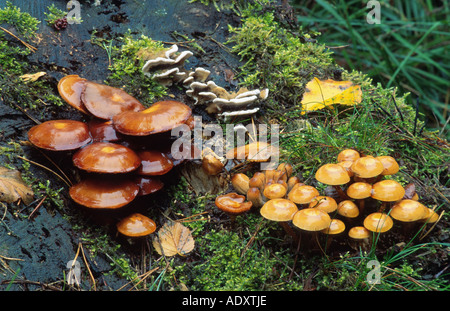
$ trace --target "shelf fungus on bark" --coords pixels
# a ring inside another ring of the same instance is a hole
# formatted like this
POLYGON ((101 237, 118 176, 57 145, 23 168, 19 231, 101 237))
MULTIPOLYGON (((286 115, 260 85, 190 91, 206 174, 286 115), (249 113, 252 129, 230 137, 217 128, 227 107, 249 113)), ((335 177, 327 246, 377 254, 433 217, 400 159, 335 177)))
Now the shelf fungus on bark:
POLYGON ((184 68, 185 61, 194 54, 190 51, 186 51, 178 52, 178 46, 173 44, 170 48, 165 51, 163 55, 158 55, 154 58, 148 60, 143 66, 142 70, 145 75, 149 76, 157 81, 161 84, 167 86, 171 86, 172 84, 180 82, 184 80, 189 77, 189 71, 184 68))

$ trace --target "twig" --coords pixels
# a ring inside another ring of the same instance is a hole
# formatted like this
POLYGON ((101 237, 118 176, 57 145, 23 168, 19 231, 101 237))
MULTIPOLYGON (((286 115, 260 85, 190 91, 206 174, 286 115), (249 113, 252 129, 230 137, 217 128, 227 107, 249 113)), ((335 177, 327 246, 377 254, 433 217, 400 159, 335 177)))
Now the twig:
POLYGON ((29 49, 33 52, 34 52, 38 49, 34 47, 22 40, 11 32, 6 29, 2 27, 0 27, 0 29, 4 31, 5 32, 18 40, 29 49))
POLYGON ((64 182, 65 182, 70 188, 71 184, 58 174, 54 171, 47 167, 34 161, 27 159, 21 156, 17 155, 17 157, 25 161, 27 161, 31 163, 47 170, 53 173, 54 174, 64 182))
POLYGON ((33 210, 28 217, 29 220, 39 208, 40 208, 47 197, 47 196, 46 194, 33 210))

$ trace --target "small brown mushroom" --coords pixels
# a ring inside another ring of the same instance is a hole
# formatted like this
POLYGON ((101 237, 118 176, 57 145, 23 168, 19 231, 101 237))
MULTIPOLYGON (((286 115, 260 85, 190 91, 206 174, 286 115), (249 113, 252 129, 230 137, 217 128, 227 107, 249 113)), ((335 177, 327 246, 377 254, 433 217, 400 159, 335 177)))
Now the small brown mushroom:
POLYGON ((252 206, 252 202, 246 202, 246 197, 242 195, 235 193, 229 193, 222 195, 218 196, 215 200, 215 204, 219 209, 228 214, 232 222, 234 223, 236 216, 240 215, 249 211, 252 206))
POLYGON ((156 223, 151 219, 139 213, 134 213, 124 218, 116 225, 118 232, 125 236, 134 238, 148 236, 156 230, 156 223))
POLYGON ((155 103, 147 109, 140 111, 125 111, 113 117, 113 124, 117 131, 125 135, 142 136, 169 131, 178 126, 188 121, 192 113, 191 109, 186 105, 180 102, 171 100, 161 101, 155 103))
POLYGON ((309 204, 309 208, 317 208, 322 210, 326 212, 327 213, 331 213, 337 210, 337 206, 338 206, 337 202, 331 197, 327 196, 316 196, 309 204))
POLYGON ((85 81, 85 89, 81 95, 81 99, 84 105, 89 112, 96 117, 102 119, 111 119, 115 116, 125 111, 132 111, 136 112, 144 109, 144 107, 137 99, 120 89, 105 85, 89 81, 85 81))
POLYGON ((74 150, 84 146, 91 142, 92 138, 89 132, 88 126, 83 122, 71 120, 49 120, 34 126, 28 131, 28 138, 31 143, 37 147, 40 148, 53 151, 61 151, 74 150))
POLYGON ((105 178, 91 178, 82 181, 70 187, 69 192, 70 197, 77 203, 89 208, 100 209, 116 209, 127 205, 135 199, 139 191, 139 186, 134 182, 127 179, 105 178))
POLYGON ((164 183, 157 177, 153 176, 138 176, 134 179, 136 183, 137 185, 138 183, 139 189, 138 196, 142 196, 154 193, 158 191, 164 187, 164 183))
POLYGON ((84 105, 81 100, 81 95, 84 91, 86 86, 86 79, 81 78, 77 75, 67 75, 59 80, 57 88, 60 95, 66 103, 85 114, 90 114, 84 105))
POLYGON ((155 150, 144 150, 137 153, 137 154, 141 161, 141 165, 137 171, 138 174, 148 176, 152 176, 163 175, 169 172, 174 166, 173 162, 169 158, 165 153, 155 150))
POLYGON ((337 159, 338 162, 348 161, 352 161, 352 162, 360 158, 360 153, 357 151, 353 149, 344 149, 338 154, 337 159))
POLYGON ((73 164, 80 169, 90 172, 115 174, 116 173, 127 173, 136 170, 141 164, 141 160, 133 150, 119 144, 107 142, 95 142, 77 151, 73 156, 73 164))

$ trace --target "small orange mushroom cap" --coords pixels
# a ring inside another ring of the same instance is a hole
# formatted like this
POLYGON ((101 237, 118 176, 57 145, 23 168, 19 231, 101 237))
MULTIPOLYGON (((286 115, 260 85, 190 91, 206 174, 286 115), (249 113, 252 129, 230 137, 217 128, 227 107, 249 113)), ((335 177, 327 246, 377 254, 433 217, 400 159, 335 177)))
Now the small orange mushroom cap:
POLYGON ((297 204, 309 204, 313 199, 319 195, 319 194, 318 190, 314 187, 309 185, 304 185, 300 183, 294 186, 288 194, 288 199, 297 204))
POLYGON ((390 212, 390 216, 395 219, 399 221, 406 222, 411 222, 419 220, 424 218, 428 215, 428 211, 426 207, 421 203, 417 201, 409 199, 405 199, 398 202, 393 206, 390 212))
POLYGON ((338 154, 337 159, 338 162, 349 161, 354 161, 361 157, 360 156, 359 152, 353 149, 344 149, 338 154))
POLYGON ((319 209, 311 208, 306 208, 298 211, 293 217, 292 222, 295 226, 301 229, 308 231, 318 231, 323 230, 329 227, 331 223, 331 219, 329 215, 325 212, 319 209))
POLYGON ((374 184, 372 188, 372 198, 382 201, 387 202, 394 202, 400 200, 404 197, 405 193, 405 189, 397 181, 391 180, 383 180, 374 184))
POLYGON ((133 150, 119 144, 107 142, 95 142, 77 151, 73 156, 73 161, 74 165, 83 170, 91 172, 102 173, 127 173, 136 170, 141 164, 141 160, 133 150))
POLYGON ((361 157, 353 162, 351 169, 356 176, 363 178, 369 178, 374 177, 379 175, 383 172, 384 168, 384 167, 381 161, 371 156, 364 156, 366 157, 361 157))
POLYGON ((349 197, 355 199, 363 199, 368 198, 371 196, 372 192, 372 185, 369 184, 364 182, 356 182, 354 183, 353 183, 348 187, 346 192, 349 197))
POLYGON ((331 235, 336 235, 341 233, 344 232, 344 231, 346 227, 343 221, 342 221, 338 219, 331 219, 331 221, 329 227, 322 230, 323 233, 331 235))
POLYGON ((391 175, 396 174, 399 170, 399 165, 395 159, 393 157, 389 156, 379 156, 375 158, 378 159, 383 165, 384 169, 381 175, 391 175))
POLYGON ((353 201, 349 200, 346 200, 342 201, 338 204, 337 211, 339 215, 349 218, 355 218, 359 216, 359 209, 355 203, 353 201))
POLYGON ((50 120, 34 126, 28 131, 28 138, 31 143, 37 147, 48 150, 57 151, 74 150, 84 146, 92 141, 92 138, 89 132, 88 126, 83 122, 72 120, 50 120))
POLYGON ((348 236, 353 239, 358 240, 366 239, 370 237, 370 231, 364 227, 362 226, 355 226, 350 229, 348 233, 348 236))
POLYGON ((276 198, 278 199, 273 199, 268 201, 264 204, 260 210, 260 213, 264 218, 275 221, 284 222, 289 221, 293 219, 294 215, 298 210, 296 204, 289 200, 281 198, 276 198))
POLYGON ((266 198, 270 200, 271 199, 282 198, 286 195, 287 189, 283 184, 277 183, 273 183, 269 185, 266 185, 263 192, 263 193, 266 198))
POLYGON ((309 208, 317 208, 329 213, 336 211, 338 205, 334 198, 333 198, 329 196, 317 196, 311 202, 310 201, 309 208))
POLYGON ((230 215, 238 215, 246 212, 250 210, 252 206, 252 202, 245 202, 246 198, 244 195, 240 195, 234 192, 218 196, 215 200, 215 205, 221 210, 226 213, 230 215))
POLYGON ((393 221, 391 217, 388 215, 384 213, 378 212, 376 212, 369 215, 365 218, 363 223, 364 227, 370 231, 374 232, 378 232, 382 233, 387 231, 391 229, 393 225, 393 221))
POLYGON ((154 221, 146 216, 139 213, 134 213, 118 222, 116 226, 118 231, 122 234, 129 237, 141 237, 146 236, 152 233, 156 230, 156 225, 154 221))
POLYGON ((321 166, 317 171, 314 177, 320 182, 327 185, 342 185, 347 183, 350 181, 350 177, 346 170, 340 165, 336 164, 329 163, 321 166))
POLYGON ((168 100, 166 101, 160 101, 155 103, 147 109, 140 111, 125 111, 113 117, 114 126, 118 132, 128 135, 137 136, 142 136, 169 131, 178 126, 185 123, 190 117, 192 113, 191 109, 186 105, 177 101, 168 100))

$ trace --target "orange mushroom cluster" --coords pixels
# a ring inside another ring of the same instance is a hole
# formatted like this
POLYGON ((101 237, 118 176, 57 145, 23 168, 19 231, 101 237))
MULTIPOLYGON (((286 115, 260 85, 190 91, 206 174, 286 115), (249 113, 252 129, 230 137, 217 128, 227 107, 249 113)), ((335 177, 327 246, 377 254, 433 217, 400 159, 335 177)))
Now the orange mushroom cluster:
POLYGON ((321 183, 335 188, 338 194, 336 198, 338 202, 336 213, 345 222, 353 227, 348 232, 349 237, 354 240, 365 240, 370 236, 369 232, 382 233, 389 231, 394 226, 394 220, 402 223, 419 222, 433 223, 437 221, 437 213, 418 202, 418 196, 412 183, 405 188, 398 182, 388 177, 399 172, 399 164, 392 156, 365 156, 352 149, 345 149, 338 154, 336 163, 328 163, 319 167, 315 175, 316 180, 321 183), (371 201, 369 209, 366 201, 371 201))
POLYGON ((233 174, 231 181, 235 192, 220 197, 231 196, 240 197, 240 203, 234 205, 246 205, 245 213, 253 207, 257 209, 264 218, 278 222, 294 240, 298 240, 298 231, 302 232, 307 231, 317 237, 320 232, 331 238, 336 235, 348 234, 348 241, 350 245, 367 245, 367 242, 374 233, 379 234, 389 231, 394 225, 394 221, 400 223, 434 223, 439 219, 436 212, 420 203, 413 185, 403 186, 395 180, 385 177, 398 172, 399 166, 395 159, 389 156, 374 157, 370 156, 361 156, 356 150, 344 150, 339 154, 337 163, 328 163, 319 167, 315 174, 316 181, 337 189, 337 194, 321 195, 316 187, 304 184, 298 177, 292 175, 293 167, 287 163, 280 164, 276 169, 257 172, 250 177, 242 173, 233 174), (366 204, 365 200, 371 200, 371 204, 366 204))
MULTIPOLYGON (((70 151, 74 166, 82 173, 81 181, 70 187, 69 194, 76 203, 89 208, 102 209, 116 209, 129 204, 138 196, 154 193, 164 187, 160 177, 167 173, 180 162, 171 158, 170 147, 170 130, 180 125, 190 122, 192 111, 188 106, 180 102, 172 100, 157 102, 147 108, 132 96, 120 89, 86 80, 76 75, 68 75, 60 80, 58 84, 59 94, 68 104, 84 114, 89 119, 85 122, 70 120, 53 120, 44 122, 31 128, 28 133, 28 140, 38 148, 54 151, 70 151)), ((135 223, 150 223, 139 215, 139 222, 132 218, 135 223)))

